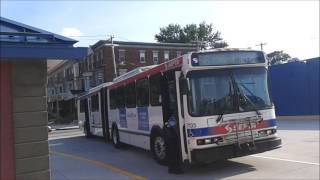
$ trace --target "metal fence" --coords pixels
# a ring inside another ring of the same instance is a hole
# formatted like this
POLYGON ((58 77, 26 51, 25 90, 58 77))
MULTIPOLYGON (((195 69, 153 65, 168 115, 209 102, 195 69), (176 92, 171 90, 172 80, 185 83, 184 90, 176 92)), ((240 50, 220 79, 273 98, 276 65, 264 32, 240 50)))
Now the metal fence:
POLYGON ((271 87, 272 97, 276 107, 276 114, 279 116, 291 116, 314 115, 320 115, 319 81, 320 57, 316 58, 308 59, 304 61, 300 61, 277 65, 271 66, 270 69, 271 87))

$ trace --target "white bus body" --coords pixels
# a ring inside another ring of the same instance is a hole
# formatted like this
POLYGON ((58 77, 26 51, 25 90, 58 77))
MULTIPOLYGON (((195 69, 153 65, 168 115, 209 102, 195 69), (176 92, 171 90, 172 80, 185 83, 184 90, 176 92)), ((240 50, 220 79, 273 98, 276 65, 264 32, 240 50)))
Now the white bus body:
MULTIPOLYGON (((88 99, 88 108, 89 132, 94 135, 104 136, 112 141, 117 148, 121 142, 152 151, 157 161, 161 163, 166 159, 163 127, 170 117, 177 119, 180 138, 181 158, 183 162, 211 162, 216 160, 237 157, 267 151, 281 146, 281 140, 276 133, 276 120, 274 107, 270 98, 267 80, 267 63, 264 55, 261 51, 232 49, 217 49, 219 50, 203 51, 187 54, 156 66, 147 67, 130 72, 118 78, 114 82, 101 85, 91 90, 79 99, 88 99), (98 111, 93 112, 91 106, 91 94, 97 94, 99 98, 99 107, 98 111)), ((78 111, 82 121, 84 116, 78 111)), ((85 127, 85 123, 81 124, 85 127)))

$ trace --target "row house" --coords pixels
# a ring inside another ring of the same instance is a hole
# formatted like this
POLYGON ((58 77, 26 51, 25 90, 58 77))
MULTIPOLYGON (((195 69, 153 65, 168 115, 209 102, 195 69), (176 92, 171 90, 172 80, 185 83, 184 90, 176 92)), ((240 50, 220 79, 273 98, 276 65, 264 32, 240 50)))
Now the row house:
POLYGON ((76 61, 63 61, 48 71, 47 90, 47 95, 48 109, 49 117, 53 117, 58 118, 62 121, 67 122, 77 119, 76 114, 76 109, 74 95, 77 92, 82 91, 83 87, 82 82, 79 78, 79 63, 76 61))

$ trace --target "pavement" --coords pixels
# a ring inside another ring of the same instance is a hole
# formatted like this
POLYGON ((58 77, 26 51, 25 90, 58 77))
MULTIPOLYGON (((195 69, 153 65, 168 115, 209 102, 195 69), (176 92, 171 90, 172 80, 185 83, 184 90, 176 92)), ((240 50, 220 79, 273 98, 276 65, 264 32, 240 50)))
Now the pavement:
POLYGON ((103 138, 86 138, 82 132, 78 129, 70 129, 63 131, 54 131, 49 134, 51 177, 54 180, 77 179, 182 179, 319 179, 319 121, 302 121, 297 120, 291 121, 282 120, 278 122, 278 133, 282 140, 283 144, 282 148, 267 152, 254 155, 217 162, 207 165, 200 165, 187 167, 185 173, 181 175, 173 175, 167 173, 167 167, 159 165, 154 161, 150 153, 141 149, 129 146, 119 149, 115 149, 110 143, 106 143, 103 138))

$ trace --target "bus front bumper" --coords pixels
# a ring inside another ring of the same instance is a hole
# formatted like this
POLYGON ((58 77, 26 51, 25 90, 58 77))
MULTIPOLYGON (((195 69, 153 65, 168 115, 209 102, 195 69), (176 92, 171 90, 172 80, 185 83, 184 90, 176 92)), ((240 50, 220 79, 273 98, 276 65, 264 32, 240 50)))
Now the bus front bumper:
POLYGON ((244 156, 252 154, 260 153, 281 147, 281 139, 278 137, 274 138, 268 139, 263 140, 255 141, 255 148, 251 148, 246 144, 241 144, 241 147, 238 146, 238 144, 235 144, 218 147, 203 149, 196 149, 192 151, 191 152, 192 161, 196 163, 210 163, 219 160, 223 160, 238 157, 244 156))

